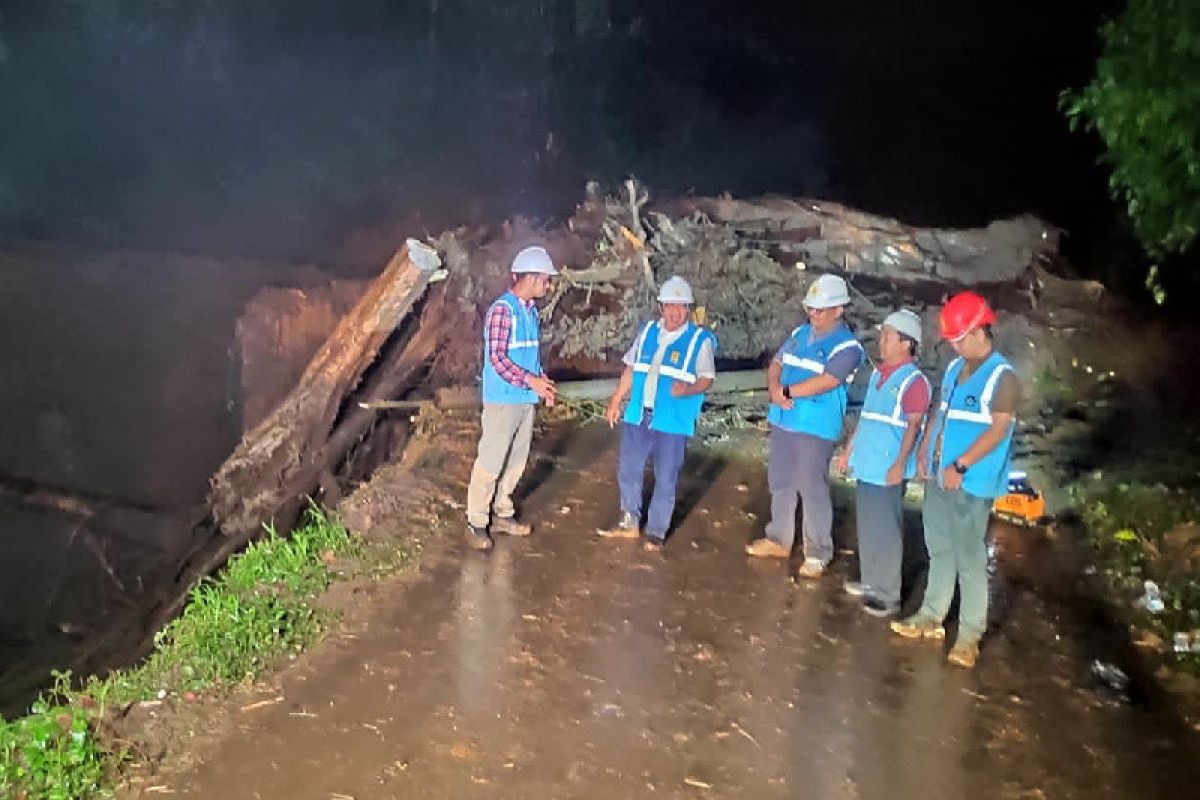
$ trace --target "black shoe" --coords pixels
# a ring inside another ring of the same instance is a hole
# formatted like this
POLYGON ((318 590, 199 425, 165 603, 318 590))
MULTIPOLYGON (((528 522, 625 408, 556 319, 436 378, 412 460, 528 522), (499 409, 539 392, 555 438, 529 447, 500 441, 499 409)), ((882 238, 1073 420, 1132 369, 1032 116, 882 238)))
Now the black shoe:
POLYGON ((864 612, 873 616, 882 618, 894 616, 898 610, 898 606, 894 606, 887 603, 874 594, 868 594, 864 597, 862 607, 864 612))
POLYGON ((465 534, 468 545, 471 549, 483 551, 491 550, 494 546, 494 542, 486 529, 474 526, 468 523, 465 534))

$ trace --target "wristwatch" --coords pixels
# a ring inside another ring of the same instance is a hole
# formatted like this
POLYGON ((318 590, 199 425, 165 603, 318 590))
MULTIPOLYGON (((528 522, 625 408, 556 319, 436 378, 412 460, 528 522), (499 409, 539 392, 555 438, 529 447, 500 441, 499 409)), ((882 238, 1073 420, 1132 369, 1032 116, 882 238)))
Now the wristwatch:
POLYGON ((968 466, 964 464, 959 460, 955 460, 952 464, 953 469, 960 475, 964 475, 968 470, 968 466))
POLYGON ((785 385, 782 389, 782 394, 785 399, 792 399, 790 390, 790 386, 785 385))

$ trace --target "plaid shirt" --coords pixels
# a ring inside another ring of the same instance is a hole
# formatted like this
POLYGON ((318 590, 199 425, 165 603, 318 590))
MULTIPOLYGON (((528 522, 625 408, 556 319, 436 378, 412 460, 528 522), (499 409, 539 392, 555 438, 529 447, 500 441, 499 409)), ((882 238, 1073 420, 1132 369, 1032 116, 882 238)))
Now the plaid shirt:
MULTIPOLYGON (((485 328, 487 332, 488 352, 492 366, 504 381, 521 388, 528 388, 529 372, 512 361, 507 354, 513 323, 511 311, 505 303, 495 303, 491 308, 485 320, 485 328)), ((532 302, 521 301, 527 308, 531 308, 536 317, 536 308, 532 302)))

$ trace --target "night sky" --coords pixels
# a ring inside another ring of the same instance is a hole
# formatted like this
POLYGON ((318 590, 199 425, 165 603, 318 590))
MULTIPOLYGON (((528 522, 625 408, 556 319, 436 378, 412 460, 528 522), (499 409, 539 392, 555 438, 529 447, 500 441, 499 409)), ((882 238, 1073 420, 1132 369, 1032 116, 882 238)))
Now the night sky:
POLYGON ((1056 106, 1060 90, 1087 82, 1098 47, 1096 29, 1110 1, 1084 12, 1045 2, 777 2, 548 0, 485 4, 465 0, 300 2, 46 2, 7 0, 0 15, 0 105, 8 112, 0 133, 0 235, 74 241, 100 247, 123 246, 330 261, 352 258, 344 245, 355 232, 403 224, 429 230, 517 213, 553 218, 567 215, 590 177, 609 183, 634 173, 658 192, 814 194, 921 224, 964 225, 1030 210, 1068 229, 1067 251, 1086 271, 1104 276, 1109 261, 1132 247, 1109 202, 1094 138, 1070 132, 1056 106))

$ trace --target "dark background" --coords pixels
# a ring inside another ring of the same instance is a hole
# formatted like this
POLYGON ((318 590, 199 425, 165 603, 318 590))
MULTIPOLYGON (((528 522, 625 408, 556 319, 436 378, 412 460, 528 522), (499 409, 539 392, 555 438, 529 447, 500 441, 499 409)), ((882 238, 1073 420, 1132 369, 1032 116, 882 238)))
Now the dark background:
POLYGON ((1067 229, 1066 251, 1085 273, 1137 287, 1146 266, 1108 201, 1095 138, 1070 132, 1056 105, 1060 90, 1087 82, 1098 50, 1097 26, 1119 3, 846 0, 839 3, 593 0, 424 0, 416 2, 301 0, 6 0, 0 17, 0 235, 86 244, 345 263, 360 256, 347 244, 367 230, 431 228, 519 213, 551 218, 567 214, 589 177, 608 183, 634 173, 658 193, 810 194, 923 224, 964 225, 1030 210, 1067 229))

